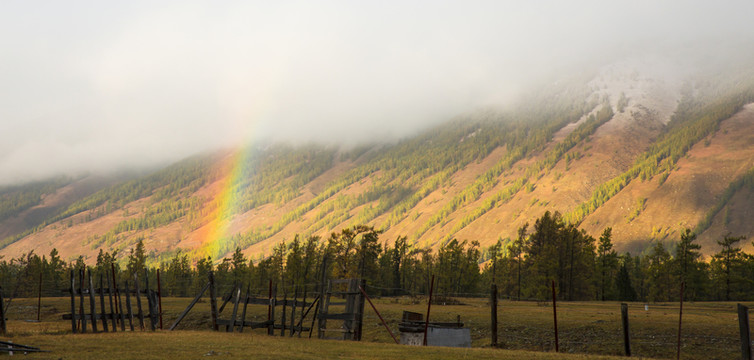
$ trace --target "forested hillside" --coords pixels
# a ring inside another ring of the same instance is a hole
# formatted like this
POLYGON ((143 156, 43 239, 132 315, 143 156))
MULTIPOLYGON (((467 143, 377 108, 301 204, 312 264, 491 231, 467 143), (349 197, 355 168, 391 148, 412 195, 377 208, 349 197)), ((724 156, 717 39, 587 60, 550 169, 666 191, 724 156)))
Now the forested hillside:
MULTIPOLYGON (((450 119, 446 123, 396 141, 378 141, 353 147, 317 144, 268 143, 198 155, 140 177, 100 186, 100 190, 29 216, 29 210, 62 193, 80 179, 61 179, 0 189, 1 254, 10 259, 31 253, 48 254, 54 249, 63 262, 80 261, 93 265, 103 251, 125 265, 129 254, 141 242, 147 264, 166 262, 180 254, 192 265, 209 257, 214 264, 237 252, 255 262, 270 258, 281 245, 285 248, 297 238, 328 237, 331 233, 361 225, 379 230, 381 248, 399 242, 422 251, 440 251, 459 244, 478 244, 469 261, 479 265, 489 261, 491 245, 508 254, 524 225, 533 223, 549 210, 573 232, 597 238, 608 227, 616 250, 647 253, 659 245, 679 240, 685 229, 693 229, 706 256, 716 253, 724 236, 754 236, 754 226, 741 219, 754 210, 746 199, 752 196, 754 159, 754 107, 754 76, 743 68, 686 77, 645 75, 640 65, 630 63, 605 68, 589 79, 576 78, 553 83, 505 110, 482 110, 450 119), (19 227, 22 219, 36 219, 19 227)), ((546 274, 549 270, 532 263, 531 272, 546 274)), ((564 289, 574 298, 584 297, 576 289, 564 289)), ((532 246, 525 254, 534 257, 532 246)))

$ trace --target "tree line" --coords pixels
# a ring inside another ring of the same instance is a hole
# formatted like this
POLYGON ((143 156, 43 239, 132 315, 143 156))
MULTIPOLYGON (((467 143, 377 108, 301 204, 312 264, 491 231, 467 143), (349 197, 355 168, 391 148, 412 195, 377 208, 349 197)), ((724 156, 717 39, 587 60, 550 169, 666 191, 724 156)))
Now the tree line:
POLYGON ((694 301, 715 300, 754 300, 754 257, 738 248, 745 237, 728 235, 718 241, 721 250, 704 260, 694 233, 686 228, 676 243, 653 242, 642 254, 618 253, 613 249, 611 228, 606 228, 597 240, 574 225, 565 223, 560 213, 547 211, 530 226, 519 227, 516 239, 501 239, 490 247, 482 249, 477 241, 448 240, 435 251, 412 243, 402 235, 390 243, 380 240, 381 230, 361 225, 335 232, 323 239, 318 236, 296 237, 291 241, 278 243, 268 257, 255 261, 246 257, 238 247, 229 257, 216 261, 209 257, 191 258, 190 254, 179 251, 157 263, 152 260, 141 240, 125 255, 100 251, 95 264, 86 264, 82 256, 66 263, 54 248, 49 255, 40 256, 32 252, 19 257, 0 260, 0 284, 6 297, 37 296, 39 280, 43 283, 43 296, 63 296, 69 288, 69 272, 89 269, 97 282, 100 275, 107 279, 110 269, 115 268, 119 282, 148 279, 154 289, 159 269, 163 294, 167 296, 193 296, 204 286, 211 270, 221 289, 238 284, 265 292, 271 280, 281 292, 313 291, 323 275, 328 278, 364 278, 372 295, 388 296, 428 294, 431 276, 436 275, 435 292, 443 296, 485 296, 491 283, 497 284, 502 297, 527 300, 541 300, 549 298, 551 281, 555 281, 559 298, 565 300, 674 301, 679 300, 681 283, 685 283, 685 299, 694 301))

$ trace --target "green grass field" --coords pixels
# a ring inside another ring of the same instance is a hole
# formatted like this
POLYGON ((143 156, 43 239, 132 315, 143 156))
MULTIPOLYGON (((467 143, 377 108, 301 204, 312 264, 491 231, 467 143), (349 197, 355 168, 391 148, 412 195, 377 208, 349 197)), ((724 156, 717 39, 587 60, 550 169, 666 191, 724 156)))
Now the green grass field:
MULTIPOLYGON (((210 356, 272 358, 324 358, 389 359, 409 355, 417 359, 500 358, 533 359, 566 358, 583 359, 611 358, 622 354, 623 347, 620 323, 620 304, 615 302, 558 302, 558 322, 561 354, 555 354, 551 303, 501 301, 499 308, 499 349, 490 348, 489 309, 486 299, 460 299, 461 305, 432 305, 431 321, 456 321, 458 315, 472 333, 473 349, 421 348, 396 345, 367 303, 365 310, 363 342, 309 340, 307 333, 300 339, 276 336, 270 338, 263 329, 232 334, 210 331, 209 305, 206 300, 197 304, 176 331, 144 331, 91 334, 71 334, 70 320, 62 320, 61 315, 69 312, 70 298, 42 298, 41 321, 36 323, 37 299, 14 299, 9 310, 8 334, 6 338, 20 344, 38 346, 53 353, 31 354, 31 358, 98 359, 109 353, 114 358, 196 358, 210 356)), ((681 357, 685 359, 729 359, 741 357, 735 303, 684 303, 681 357)), ((643 304, 629 304, 633 356, 639 357, 675 358, 678 324, 678 303, 650 304, 647 312, 643 304)), ((426 300, 405 297, 374 299, 375 304, 395 334, 403 311, 426 312, 426 300)), ((163 301, 164 327, 168 328, 191 299, 166 297, 163 301)), ((266 306, 249 306, 247 320, 260 321, 266 319, 266 306)), ((227 318, 232 310, 229 305, 220 317, 227 318)))

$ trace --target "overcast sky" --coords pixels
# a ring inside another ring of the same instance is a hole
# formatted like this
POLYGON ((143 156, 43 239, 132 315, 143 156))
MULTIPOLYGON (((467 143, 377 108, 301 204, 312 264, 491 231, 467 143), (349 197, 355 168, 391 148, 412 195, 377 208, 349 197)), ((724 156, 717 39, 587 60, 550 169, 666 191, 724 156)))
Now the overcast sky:
POLYGON ((582 65, 674 47, 698 50, 699 45, 738 46, 754 34, 754 2, 748 1, 416 1, 132 1, 0 1, 0 184, 53 175, 172 161, 197 152, 256 139, 313 140, 346 139, 356 141, 399 136, 477 108, 510 104, 533 83, 582 65))

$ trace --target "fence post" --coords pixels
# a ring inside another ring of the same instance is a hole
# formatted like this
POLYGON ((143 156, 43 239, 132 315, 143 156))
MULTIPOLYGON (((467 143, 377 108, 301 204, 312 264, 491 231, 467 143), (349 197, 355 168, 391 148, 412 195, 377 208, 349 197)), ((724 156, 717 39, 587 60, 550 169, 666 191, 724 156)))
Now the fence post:
MULTIPOLYGON (((327 283, 326 274, 328 258, 326 253, 321 262, 321 269, 319 291, 320 291, 319 304, 315 312, 312 322, 313 325, 316 318, 317 321, 318 338, 322 339, 326 336, 324 330, 326 327, 326 323, 327 319, 322 317, 327 315, 327 309, 329 305, 329 295, 326 300, 327 288, 328 284, 327 283)), ((312 332, 310 329, 310 337, 312 332)))
MULTIPOLYGON (((357 297, 360 301, 357 307, 358 311, 359 311, 358 316, 358 327, 357 325, 358 333, 358 341, 361 341, 363 332, 363 321, 365 304, 365 300, 364 296, 357 297)), ((363 289, 366 287, 366 279, 360 279, 359 281, 358 288, 363 289)), ((364 294, 366 293, 364 290, 364 294)))
POLYGON ((137 306, 137 312, 141 331, 145 331, 143 312, 141 304, 140 295, 140 291, 138 279, 138 275, 134 272, 134 281, 135 295, 137 306))
POLYGON ((90 268, 88 272, 89 292, 90 303, 91 319, 91 323, 93 334, 98 332, 97 326, 96 311, 96 306, 93 283, 92 278, 92 273, 90 268))
POLYGON ((80 302, 79 307, 81 327, 81 333, 86 333, 86 315, 84 305, 85 300, 84 299, 84 269, 82 268, 79 273, 79 282, 80 302))
POLYGON ((683 302, 684 298, 685 282, 682 282, 681 285, 680 299, 679 320, 678 332, 677 341, 677 355, 676 359, 678 360, 680 359, 681 341, 682 319, 683 302))
POLYGON ((161 299, 161 286, 160 275, 160 271, 158 268, 156 272, 157 278, 157 291, 158 303, 159 327, 161 331, 163 328, 162 304, 161 299))
MULTIPOLYGON (((75 275, 74 270, 70 270, 70 285, 71 305, 71 309, 72 333, 76 334, 77 330, 76 318, 75 307, 75 275)), ((2 324, 5 325, 4 317, 4 313, 1 299, 0 302, 0 317, 2 317, 2 324)), ((3 297, 0 294, 0 299, 3 297)))
MULTIPOLYGON (((118 306, 114 307, 113 302, 114 295, 113 285, 111 280, 111 276, 109 276, 105 270, 105 277, 107 278, 108 292, 108 296, 110 308, 112 319, 112 326, 113 332, 117 332, 117 307, 118 306)), ((117 298, 115 298, 115 304, 117 304, 117 298)), ((104 303, 102 306, 104 310, 104 303)))
MULTIPOLYGON (((104 332, 108 332, 108 323, 106 315, 106 310, 104 296, 104 285, 103 276, 101 273, 99 278, 100 292, 100 309, 101 319, 103 327, 104 332)), ((115 331, 115 328, 113 328, 113 331, 115 331)), ((111 305, 111 309, 112 311, 112 307, 111 305)))
POLYGON ((284 297, 282 302, 281 323, 281 331, 280 335, 281 337, 285 336, 286 324, 286 314, 287 308, 286 310, 287 300, 287 289, 286 291, 283 287, 284 297))
POLYGON ((493 283, 491 286, 490 300, 491 314, 491 347, 497 347, 498 343, 498 320, 497 309, 498 305, 497 290, 497 286, 493 283))
POLYGON ((557 320, 556 299, 556 293, 554 280, 551 281, 552 289, 553 310, 554 324, 555 346, 555 351, 559 353, 559 344, 558 333, 557 320))
POLYGON ((435 276, 433 275, 432 274, 430 286, 430 291, 429 295, 427 312, 426 317, 424 333, 423 342, 423 346, 427 346, 428 330, 429 321, 430 315, 431 304, 432 300, 434 284, 435 276))
POLYGON ((40 273, 39 277, 38 296, 38 302, 37 321, 41 321, 41 308, 42 288, 42 276, 43 272, 41 270, 40 273))
POLYGON ((216 295, 214 278, 213 271, 209 271, 209 280, 210 288, 209 286, 210 294, 210 303, 211 311, 212 327, 214 331, 218 331, 217 316, 218 316, 217 309, 216 295))
POLYGON ((621 307, 621 314, 623 334, 624 344, 624 351, 626 356, 629 357, 631 356, 630 339, 629 325, 628 310, 628 304, 622 302, 621 307))
POLYGON ((130 290, 128 285, 128 281, 126 279, 125 283, 126 301, 126 305, 127 311, 130 330, 132 333, 134 330, 134 319, 130 298, 130 290))
POLYGON ((737 303, 739 324, 741 343, 742 359, 747 360, 751 360, 751 353, 749 324, 748 313, 748 307, 745 306, 739 303, 738 305, 737 303))
POLYGON ((272 279, 268 279, 268 311, 267 320, 268 324, 267 331, 268 335, 272 336, 274 327, 273 311, 272 288, 272 279))
MULTIPOLYGON (((116 278, 115 263, 111 261, 111 275, 108 279, 108 286, 111 294, 115 301, 115 310, 112 311, 114 315, 112 316, 116 317, 120 315, 121 330, 125 332, 124 315, 123 317, 122 304, 120 298, 120 292, 119 292, 116 278)), ((114 322, 114 328, 117 324, 117 318, 114 322)))
MULTIPOLYGON (((6 319, 4 298, 2 293, 2 289, 0 287, 0 330, 2 334, 6 334, 7 330, 6 319)), ((75 318, 72 313, 73 318, 72 322, 73 326, 73 332, 76 333, 75 318)), ((73 291, 72 293, 72 310, 74 306, 74 302, 73 291)), ((74 271, 71 271, 72 276, 74 271)), ((73 276, 72 278, 72 285, 73 283, 73 276)))

